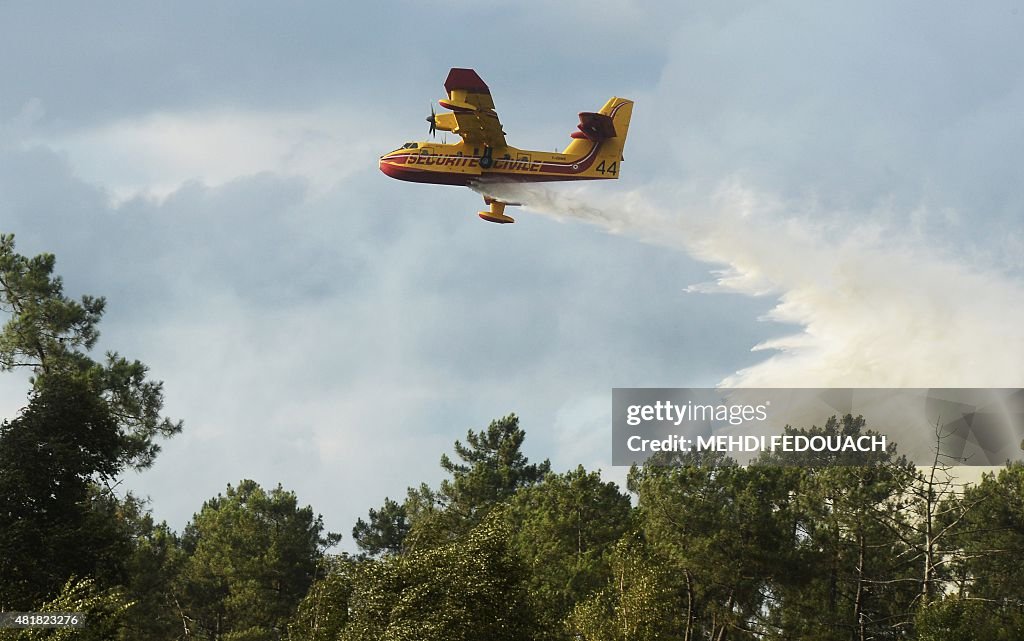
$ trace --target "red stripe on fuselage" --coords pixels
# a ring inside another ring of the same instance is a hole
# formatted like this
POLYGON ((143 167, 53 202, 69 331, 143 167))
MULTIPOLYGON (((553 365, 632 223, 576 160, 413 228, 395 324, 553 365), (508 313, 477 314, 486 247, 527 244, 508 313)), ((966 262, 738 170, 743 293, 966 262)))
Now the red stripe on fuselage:
POLYGON ((380 170, 387 175, 398 180, 423 183, 467 186, 470 181, 477 179, 480 175, 476 174, 419 169, 408 165, 391 163, 383 160, 380 163, 380 170))

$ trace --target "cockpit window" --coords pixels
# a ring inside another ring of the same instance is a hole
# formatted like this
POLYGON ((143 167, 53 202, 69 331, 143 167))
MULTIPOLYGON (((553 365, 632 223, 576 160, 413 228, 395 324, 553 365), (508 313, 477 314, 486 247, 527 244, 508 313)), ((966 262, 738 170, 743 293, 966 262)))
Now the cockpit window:
POLYGON ((414 142, 406 142, 402 147, 402 149, 414 149, 418 148, 418 143, 414 142))

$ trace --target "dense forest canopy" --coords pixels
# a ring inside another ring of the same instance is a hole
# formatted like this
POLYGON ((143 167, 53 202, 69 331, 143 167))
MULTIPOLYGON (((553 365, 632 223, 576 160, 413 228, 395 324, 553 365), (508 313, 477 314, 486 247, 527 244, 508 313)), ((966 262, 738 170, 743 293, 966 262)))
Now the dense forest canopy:
MULTIPOLYGON (((127 469, 145 470, 159 454, 159 440, 180 433, 183 423, 163 417, 163 389, 143 364, 111 352, 97 360, 93 355, 106 302, 97 296, 67 297, 52 255, 17 255, 12 235, 0 238, 0 369, 31 372, 26 406, 0 424, 0 611, 76 611, 88 614, 87 627, 54 631, 0 630, 0 638, 243 641, 281 640, 350 641, 478 640, 696 641, 921 639, 1007 641, 1024 637, 1024 465, 1012 464, 972 486, 962 486, 944 460, 922 470, 892 451, 856 467, 835 461, 786 461, 768 456, 743 467, 723 457, 680 458, 630 470, 627 489, 604 480, 597 469, 553 470, 549 461, 531 463, 523 453, 525 432, 514 413, 495 420, 438 455, 445 478, 436 488, 414 480, 405 497, 386 498, 351 530, 358 554, 332 554, 341 536, 327 531, 319 515, 282 486, 267 489, 244 478, 201 504, 182 533, 154 521, 144 500, 114 491, 116 478, 127 469)), ((818 426, 794 426, 793 433, 862 434, 869 429, 859 417, 839 415, 818 426)))

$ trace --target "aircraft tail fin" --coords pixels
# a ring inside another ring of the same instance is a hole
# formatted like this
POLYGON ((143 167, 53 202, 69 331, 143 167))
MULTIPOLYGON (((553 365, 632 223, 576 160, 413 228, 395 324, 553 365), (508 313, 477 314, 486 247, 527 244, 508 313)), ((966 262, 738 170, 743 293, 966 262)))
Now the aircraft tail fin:
POLYGON ((581 156, 590 152, 594 145, 600 145, 598 153, 601 158, 613 162, 622 161, 622 153, 628 131, 633 102, 625 98, 613 97, 597 112, 584 112, 579 114, 580 120, 577 130, 571 133, 572 140, 562 153, 572 156, 581 156))

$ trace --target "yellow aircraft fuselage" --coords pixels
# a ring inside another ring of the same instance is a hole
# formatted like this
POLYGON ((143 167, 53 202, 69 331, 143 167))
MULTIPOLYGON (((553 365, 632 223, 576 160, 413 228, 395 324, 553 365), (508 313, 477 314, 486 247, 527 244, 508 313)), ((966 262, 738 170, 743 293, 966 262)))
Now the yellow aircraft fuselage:
POLYGON ((380 157, 380 168, 386 174, 394 178, 407 181, 465 186, 483 177, 499 182, 540 181, 617 178, 621 160, 605 159, 603 163, 597 163, 597 144, 587 153, 572 156, 564 152, 559 153, 523 150, 509 146, 494 153, 492 166, 488 169, 481 168, 481 151, 479 147, 474 149, 465 143, 443 144, 428 142, 416 142, 414 147, 399 149, 380 157))
MULTIPOLYGON (((431 130, 451 131, 463 138, 459 143, 411 142, 380 157, 379 168, 388 176, 404 181, 465 186, 498 182, 531 182, 612 179, 619 178, 623 151, 633 103, 626 99, 613 97, 597 113, 581 113, 579 129, 571 134, 573 139, 561 153, 519 149, 506 143, 486 86, 472 70, 453 69, 446 84, 449 97, 438 102, 452 114, 430 115, 431 130)), ((491 222, 508 223, 514 220, 503 214, 505 203, 485 197, 491 208, 490 212, 479 212, 482 218, 491 222)))

